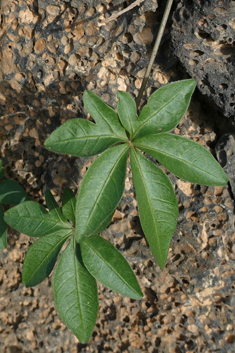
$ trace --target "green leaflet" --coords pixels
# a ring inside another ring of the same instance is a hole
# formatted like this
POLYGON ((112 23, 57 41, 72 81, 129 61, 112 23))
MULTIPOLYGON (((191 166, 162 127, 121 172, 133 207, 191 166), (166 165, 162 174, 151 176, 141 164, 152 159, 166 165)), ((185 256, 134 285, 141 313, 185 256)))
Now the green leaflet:
POLYGON ((31 245, 27 253, 24 261, 22 277, 22 281, 26 287, 32 287, 37 285, 49 276, 55 264, 60 251, 63 245, 68 238, 72 234, 70 229, 67 234, 62 236, 59 234, 47 235, 39 239, 31 245))
POLYGON ((80 188, 77 199, 76 210, 76 226, 75 230, 76 240, 79 242, 86 236, 99 233, 107 227, 111 220, 114 212, 122 196, 124 189, 126 173, 126 165, 129 152, 129 146, 126 144, 122 144, 111 148, 106 151, 94 161, 86 173, 80 188))
POLYGON ((4 220, 4 211, 2 205, 0 205, 0 249, 5 249, 7 246, 7 225, 5 221, 4 220))
POLYGON ((27 194, 23 188, 15 181, 11 180, 4 180, 0 181, 0 203, 7 204, 19 204, 17 203, 23 202, 29 199, 27 194))
POLYGON ((74 156, 87 157, 97 155, 116 143, 127 141, 126 133, 119 121, 117 113, 112 108, 107 105, 97 96, 93 93, 85 90, 84 95, 84 104, 87 110, 95 121, 96 124, 84 119, 73 119, 66 122, 52 133, 45 141, 44 146, 49 150, 59 153, 66 153, 74 156))
POLYGON ((99 124, 95 124, 87 120, 81 119, 73 119, 66 122, 54 131, 46 140, 44 144, 45 148, 51 151, 58 153, 68 154, 73 156, 82 157, 89 157, 93 156, 102 152, 109 147, 124 140, 115 134, 108 125, 104 126, 99 124))
POLYGON ((127 93, 122 91, 118 91, 118 95, 119 101, 117 107, 119 118, 124 128, 129 132, 131 137, 133 135, 137 124, 138 124, 138 120, 136 104, 133 98, 127 93))
POLYGON ((75 213, 76 201, 76 197, 72 190, 69 188, 65 188, 62 198, 62 211, 66 218, 73 222, 74 225, 75 223, 75 213))
POLYGON ((220 165, 208 151, 201 145, 193 141, 183 137, 166 133, 160 134, 143 137, 134 141, 134 145, 138 148, 151 155, 155 158, 170 171, 179 177, 189 181, 189 182, 204 185, 216 186, 217 185, 226 185, 228 178, 220 165))
POLYGON ((138 205, 141 224, 145 235, 147 239, 153 255, 161 269, 163 269, 167 258, 170 242, 177 223, 178 211, 178 206, 172 185, 168 178, 161 169, 135 149, 132 149, 131 154, 131 163, 133 179, 138 205))
POLYGON ((49 210, 50 210, 50 214, 54 216, 58 221, 58 222, 65 223, 63 222, 67 223, 67 219, 63 214, 59 206, 55 200, 53 195, 52 194, 50 190, 46 190, 45 194, 46 204, 49 210))
POLYGON ((59 222, 57 218, 52 214, 47 212, 47 210, 41 205, 35 202, 31 201, 27 201, 14 207, 5 212, 4 219, 8 225, 21 232, 30 236, 35 237, 41 237, 46 235, 53 234, 60 232, 61 235, 65 235, 73 227, 67 222, 59 222))
POLYGON ((81 343, 87 343, 93 331, 98 313, 99 304, 98 301, 98 294, 96 281, 86 269, 82 263, 79 245, 75 243, 74 239, 72 238, 69 244, 61 256, 55 271, 53 279, 53 287, 55 306, 61 318, 68 327, 74 334, 78 338, 81 343))
POLYGON ((153 93, 149 99, 147 104, 142 110, 138 119, 138 126, 136 127, 134 135, 131 137, 134 139, 139 138, 143 136, 171 131, 180 121, 183 117, 188 107, 192 95, 196 85, 196 81, 194 79, 190 79, 172 83, 162 87, 153 93))
POLYGON ((143 295, 135 275, 132 269, 126 260, 118 250, 108 241, 98 235, 86 237, 86 239, 80 244, 81 248, 82 258, 86 267, 93 277, 109 288, 125 296, 137 299, 141 299, 143 295))
POLYGON ((127 136, 125 130, 122 126, 119 121, 118 114, 109 106, 105 103, 96 95, 90 91, 85 91, 83 97, 85 109, 89 112, 91 116, 101 128, 103 132, 108 128, 119 138, 120 142, 124 140, 125 141, 127 140, 127 136))

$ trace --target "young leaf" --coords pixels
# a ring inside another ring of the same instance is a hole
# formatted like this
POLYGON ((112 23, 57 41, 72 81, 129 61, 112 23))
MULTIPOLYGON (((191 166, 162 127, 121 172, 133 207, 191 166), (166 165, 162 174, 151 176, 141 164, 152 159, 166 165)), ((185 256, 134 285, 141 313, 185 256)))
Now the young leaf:
POLYGON ((73 156, 82 157, 90 157, 98 154, 102 152, 111 146, 119 142, 123 142, 124 138, 119 136, 113 131, 109 125, 95 124, 87 120, 83 119, 73 119, 66 122, 54 131, 46 140, 44 144, 45 148, 51 151, 58 153, 69 154, 73 156))
POLYGON ((50 191, 51 190, 46 190, 45 195, 46 204, 49 210, 51 215, 53 215, 59 222, 63 222, 67 223, 67 219, 63 214, 59 206, 55 200, 54 197, 50 191))
POLYGON ((135 299, 141 299, 143 295, 135 275, 132 269, 126 260, 118 250, 108 241, 98 235, 94 235, 86 238, 80 245, 81 247, 82 258, 86 267, 93 277, 109 288, 125 296, 135 299))
POLYGON ((78 338, 81 343, 87 343, 93 331, 97 319, 99 303, 98 302, 98 294, 96 281, 86 269, 82 263, 79 245, 75 243, 74 239, 72 238, 69 244, 63 253, 60 258, 53 277, 53 287, 55 306, 61 318, 68 327, 74 334, 78 338))
POLYGON ((4 180, 0 181, 0 203, 7 204, 19 204, 17 203, 23 202, 29 199, 27 194, 23 188, 15 181, 11 180, 4 180))
POLYGON ((122 144, 111 148, 106 151, 94 161, 86 173, 80 188, 76 205, 76 229, 75 227, 76 240, 79 242, 86 236, 98 233, 105 229, 110 222, 113 214, 123 194, 125 183, 127 158, 129 153, 129 146, 126 144, 122 144))
POLYGON ((0 249, 5 249, 7 246, 7 225, 5 221, 4 220, 4 211, 2 205, 0 205, 0 249))
POLYGON ((21 232, 30 236, 35 237, 42 237, 46 235, 53 234, 60 232, 61 236, 67 234, 68 230, 72 230, 72 226, 67 222, 59 222, 57 218, 52 214, 47 212, 47 210, 41 205, 35 202, 31 201, 27 201, 12 208, 5 212, 4 219, 8 225, 21 232))
POLYGON ((132 149, 131 154, 131 162, 132 172, 139 212, 141 224, 151 249, 152 253, 161 269, 163 269, 167 258, 170 242, 177 223, 178 211, 178 206, 172 185, 168 178, 161 169, 135 149, 132 149))
POLYGON ((59 234, 48 235, 43 237, 39 239, 31 245, 27 253, 25 258, 23 267, 22 280, 23 284, 27 287, 32 287, 37 285, 49 276, 55 264, 60 251, 63 245, 68 238, 71 234, 71 230, 68 230, 68 234, 62 236, 58 233, 59 234))
POLYGON ((170 171, 179 177, 193 183, 212 186, 222 186, 227 184, 228 178, 220 165, 206 149, 198 143, 184 137, 172 134, 164 133, 165 134, 160 134, 148 136, 135 140, 134 145, 138 148, 151 155, 155 158, 170 171))
POLYGON ((130 134, 132 136, 135 130, 135 128, 138 122, 137 109, 136 104, 133 98, 127 93, 122 91, 118 91, 118 95, 119 101, 117 107, 119 118, 123 126, 130 134))
POLYGON ((62 198, 62 211, 66 218, 73 222, 74 225, 75 223, 75 213, 76 201, 76 197, 72 190, 69 188, 65 188, 64 191, 62 198))
POLYGON ((196 81, 194 79, 190 79, 172 83, 162 87, 153 93, 149 99, 147 104, 142 110, 139 116, 138 121, 139 122, 132 137, 134 139, 147 135, 161 133, 171 131, 180 121, 183 117, 188 107, 192 95, 196 85, 196 81))
POLYGON ((118 114, 109 106, 105 103, 96 95, 93 92, 89 91, 85 91, 83 97, 84 105, 86 109, 99 126, 105 130, 108 126, 114 134, 118 136, 121 140, 127 140, 127 136, 125 131, 119 121, 118 114))

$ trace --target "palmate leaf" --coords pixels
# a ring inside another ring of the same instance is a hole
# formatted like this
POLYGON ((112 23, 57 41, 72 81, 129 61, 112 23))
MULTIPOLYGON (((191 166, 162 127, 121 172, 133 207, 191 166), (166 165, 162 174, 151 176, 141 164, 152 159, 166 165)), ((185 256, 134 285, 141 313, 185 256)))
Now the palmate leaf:
POLYGON ((138 123, 137 109, 136 104, 133 98, 127 93, 122 91, 118 91, 118 97, 119 101, 117 107, 119 118, 124 128, 129 132, 129 133, 131 137, 134 133, 136 126, 138 123))
POLYGON ((7 225, 5 221, 4 220, 4 211, 2 205, 0 205, 0 249, 5 249, 7 246, 7 225))
POLYGON ((58 221, 63 223, 63 222, 67 223, 67 219, 63 214, 59 206, 55 200, 55 199, 50 190, 46 190, 45 195, 46 204, 49 210, 51 215, 57 219, 58 221))
POLYGON ((93 277, 87 270, 82 263, 79 244, 75 243, 74 238, 72 238, 69 244, 62 254, 60 258, 53 277, 53 287, 55 306, 63 321, 79 340, 82 343, 87 343, 93 331, 97 319, 99 303, 98 302, 98 294, 96 281, 93 277))
POLYGON ((143 136, 171 131, 180 121, 183 117, 187 110, 192 95, 196 85, 196 81, 192 79, 171 83, 163 87, 162 87, 153 93, 149 99, 147 104, 142 110, 139 116, 138 120, 138 124, 132 137, 134 139, 139 138, 143 136))
POLYGON ((98 235, 87 237, 80 245, 81 247, 82 258, 85 265, 88 270, 96 279, 109 288, 125 296, 135 299, 141 299, 143 295, 135 275, 132 269, 126 260, 118 250, 108 241, 98 235))
POLYGON ((73 222, 74 225, 75 223, 75 213, 76 201, 76 197, 72 190, 69 188, 65 188, 64 191, 62 198, 62 211, 66 218, 73 222))
POLYGON ((170 242, 177 223, 178 211, 178 206, 172 185, 168 178, 161 169, 139 152, 133 148, 131 152, 131 163, 133 179, 138 205, 140 219, 143 230, 151 249, 152 253, 161 269, 163 269, 167 258, 170 242))
POLYGON ((119 121, 117 113, 112 108, 108 106, 97 96, 93 93, 85 90, 84 97, 84 103, 87 110, 96 122, 96 124, 84 119, 73 119, 66 122, 53 132, 45 141, 44 145, 48 150, 59 153, 69 154, 74 156, 87 157, 97 155, 116 143, 127 141, 126 133, 119 121))
POLYGON ((15 181, 11 180, 4 180, 0 181, 0 203, 7 204, 18 204, 25 201, 29 199, 29 198, 27 194, 23 188, 15 181))
POLYGON ((86 236, 99 233, 107 227, 111 220, 114 212, 123 194, 125 183, 127 158, 129 153, 129 145, 123 144, 111 148, 106 151, 94 161, 86 173, 80 188, 76 205, 76 225, 75 229, 76 239, 79 242, 86 236))
POLYGON ((160 134, 143 137, 134 141, 134 145, 145 152, 151 155, 169 170, 177 176, 190 182, 205 185, 215 186, 226 185, 228 181, 228 178, 220 165, 214 158, 204 147, 197 143, 184 137, 166 133, 160 134))
POLYGON ((41 205, 35 202, 31 201, 27 201, 14 207, 5 212, 4 219, 8 225, 21 232, 27 235, 34 237, 42 237, 46 235, 53 234, 60 232, 61 235, 65 235, 68 231, 72 229, 72 225, 67 222, 59 221, 57 217, 50 213, 41 205))
POLYGON ((26 287, 32 287, 37 285, 49 276, 55 264, 60 251, 63 245, 68 238, 72 234, 71 230, 68 230, 67 234, 63 235, 58 234, 48 235, 41 238, 32 244, 27 252, 24 262, 23 269, 22 277, 22 281, 26 287))

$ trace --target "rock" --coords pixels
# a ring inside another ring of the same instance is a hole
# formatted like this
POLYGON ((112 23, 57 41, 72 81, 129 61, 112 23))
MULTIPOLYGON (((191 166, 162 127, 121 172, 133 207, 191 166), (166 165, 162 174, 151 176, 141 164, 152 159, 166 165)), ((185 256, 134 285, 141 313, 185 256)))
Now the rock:
POLYGON ((174 53, 179 59, 189 74, 197 80, 197 87, 213 106, 217 107, 220 111, 235 124, 235 100, 234 87, 233 83, 235 79, 234 54, 235 28, 235 3, 231 0, 226 0, 220 1, 214 0, 204 1, 206 0, 190 1, 180 0, 173 16, 173 24, 171 34, 174 53))

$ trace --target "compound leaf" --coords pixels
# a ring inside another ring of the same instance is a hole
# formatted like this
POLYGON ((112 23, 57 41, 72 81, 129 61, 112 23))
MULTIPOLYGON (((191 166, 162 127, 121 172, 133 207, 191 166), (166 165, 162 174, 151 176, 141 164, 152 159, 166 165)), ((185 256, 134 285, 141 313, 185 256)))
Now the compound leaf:
POLYGON ((108 241, 98 235, 94 235, 86 238, 80 245, 81 247, 82 258, 86 267, 93 277, 109 288, 125 296, 135 299, 141 299, 143 295, 135 275, 132 269, 126 260, 118 250, 108 241))
POLYGON ((127 158, 129 153, 129 146, 126 144, 122 144, 111 148, 106 151, 94 161, 86 173, 80 188, 76 205, 76 226, 75 230, 76 238, 78 242, 85 236, 99 233, 107 227, 111 220, 114 212, 123 194, 125 183, 127 158))
POLYGON ((4 220, 4 211, 2 205, 0 205, 0 249, 5 249, 7 246, 7 225, 5 221, 4 220))
POLYGON ((53 277, 53 287, 55 306, 61 318, 67 326, 74 334, 78 338, 81 343, 87 343, 93 331, 98 313, 98 306, 99 308, 97 285, 95 280, 82 263, 79 245, 75 243, 74 239, 72 238, 69 244, 63 253, 60 258, 53 277))
POLYGON ((93 92, 89 91, 85 91, 83 97, 84 105, 86 109, 99 126, 105 130, 107 127, 117 136, 122 140, 126 140, 127 138, 126 132, 120 123, 118 116, 118 115, 113 108, 112 108, 105 103, 96 95, 93 92))
POLYGON ((183 117, 188 107, 192 95, 196 85, 196 82, 193 78, 188 80, 184 80, 172 83, 160 88, 151 95, 146 106, 142 110, 139 116, 138 121, 138 125, 135 130, 133 137, 135 139, 147 135, 161 133, 171 131, 180 121, 183 117))
POLYGON ((132 172, 139 212, 141 224, 151 249, 152 253, 161 269, 163 269, 167 258, 170 242, 177 223, 178 211, 178 206, 172 185, 168 178, 161 169, 135 149, 132 149, 131 154, 131 162, 132 172))
POLYGON ((75 223, 75 213, 76 201, 76 197, 72 190, 69 188, 65 188, 64 191, 62 198, 62 211, 66 218, 73 222, 74 225, 75 223))
POLYGON ((50 214, 54 216, 59 222, 63 222, 67 223, 67 219, 63 214, 57 202, 56 202, 54 197, 50 191, 50 190, 47 189, 45 193, 45 196, 46 204, 50 212, 50 214))
POLYGON ((193 183, 204 185, 215 186, 226 185, 228 179, 222 168, 206 148, 205 148, 198 143, 184 137, 167 133, 161 134, 148 136, 135 140, 135 146, 147 153, 151 155, 155 158, 170 171, 179 177, 193 183))
POLYGON ((32 244, 27 252, 24 262, 23 268, 22 279, 23 284, 27 287, 32 287, 37 285, 49 276, 55 264, 60 251, 63 245, 68 238, 72 234, 70 229, 67 234, 62 236, 58 233, 59 234, 48 235, 41 238, 32 244))
POLYGON ((134 100, 127 92, 119 91, 118 92, 118 97, 119 101, 117 107, 119 118, 123 126, 130 134, 132 136, 135 130, 136 125, 138 122, 137 110, 135 101, 134 100))
POLYGON ((11 180, 3 180, 1 181, 0 182, 0 203, 7 204, 18 204, 25 201, 29 199, 27 194, 23 188, 15 181, 11 180))
POLYGON ((35 237, 42 237, 46 235, 53 234, 60 232, 61 236, 67 234, 68 230, 72 229, 72 225, 67 222, 59 222, 57 218, 53 214, 49 213, 42 205, 32 201, 27 201, 14 207, 5 212, 4 219, 8 225, 21 232, 30 236, 35 237))

